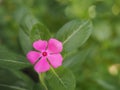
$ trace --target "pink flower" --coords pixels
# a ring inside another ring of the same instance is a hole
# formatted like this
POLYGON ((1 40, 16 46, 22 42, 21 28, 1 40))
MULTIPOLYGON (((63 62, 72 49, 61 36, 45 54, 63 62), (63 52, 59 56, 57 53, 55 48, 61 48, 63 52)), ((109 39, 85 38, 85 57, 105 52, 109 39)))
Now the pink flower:
POLYGON ((62 65, 62 61, 63 59, 60 53, 61 52, 63 47, 62 48, 62 43, 59 41, 53 38, 51 38, 48 42, 44 40, 39 40, 34 42, 33 45, 33 47, 38 51, 29 51, 27 55, 27 59, 28 59, 30 63, 34 65, 34 68, 37 73, 40 73, 48 71, 50 69, 50 65, 54 68, 56 68, 62 65))

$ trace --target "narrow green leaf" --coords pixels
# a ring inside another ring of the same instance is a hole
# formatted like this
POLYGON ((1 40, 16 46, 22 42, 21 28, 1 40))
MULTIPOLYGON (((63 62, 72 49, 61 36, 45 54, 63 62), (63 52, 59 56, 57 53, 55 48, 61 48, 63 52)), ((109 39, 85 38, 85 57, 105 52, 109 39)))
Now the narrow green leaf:
POLYGON ((64 25, 57 33, 55 37, 61 41, 62 41, 64 46, 64 50, 68 52, 69 51, 71 51, 78 48, 86 42, 86 41, 89 37, 92 31, 92 25, 90 21, 89 20, 77 21, 79 20, 75 20, 71 21, 64 25))
MULTIPOLYGON (((21 69, 29 66, 30 65, 24 56, 22 56, 18 54, 14 53, 10 51, 5 48, 3 49, 1 49, 0 54, 0 66, 3 67, 13 69, 21 69)), ((1 46, 0 48, 2 48, 1 46)))
POLYGON ((118 88, 113 85, 101 79, 97 79, 95 80, 96 82, 97 83, 104 88, 108 90, 118 90, 115 88, 118 88))
POLYGON ((71 71, 70 71, 65 68, 61 67, 54 70, 52 67, 52 70, 46 74, 46 79, 45 77, 47 85, 49 89, 50 90, 74 90, 75 88, 75 78, 71 71))
POLYGON ((23 76, 22 78, 21 78, 17 76, 12 72, 11 71, 6 69, 0 68, 0 90, 32 90, 32 89, 34 85, 34 81, 33 83, 30 79, 29 82, 29 83, 27 83, 28 81, 27 82, 28 78, 26 81, 26 77, 25 79, 23 74, 19 73, 19 71, 17 71, 18 74, 22 76, 23 76))

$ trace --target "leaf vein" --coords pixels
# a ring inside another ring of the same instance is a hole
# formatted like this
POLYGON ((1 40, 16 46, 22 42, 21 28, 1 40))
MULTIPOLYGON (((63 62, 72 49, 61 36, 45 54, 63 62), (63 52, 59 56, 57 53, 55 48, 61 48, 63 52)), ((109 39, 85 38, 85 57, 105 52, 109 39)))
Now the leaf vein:
POLYGON ((21 62, 8 59, 10 60, 2 59, 0 59, 1 60, 7 62, 17 63, 22 64, 28 64, 30 63, 21 62))
POLYGON ((73 36, 83 27, 89 22, 84 23, 84 24, 79 26, 77 30, 72 33, 63 43, 63 45, 73 36))

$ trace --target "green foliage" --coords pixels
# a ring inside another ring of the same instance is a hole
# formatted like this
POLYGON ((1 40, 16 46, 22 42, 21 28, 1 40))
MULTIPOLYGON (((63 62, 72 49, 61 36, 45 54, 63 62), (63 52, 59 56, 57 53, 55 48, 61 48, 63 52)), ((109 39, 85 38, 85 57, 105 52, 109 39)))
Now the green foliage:
POLYGON ((119 74, 120 66, 120 22, 120 0, 50 0, 52 1, 46 0, 0 0, 0 60, 0 90, 48 90, 107 90, 119 90, 120 86, 120 72, 119 74), (32 44, 35 40, 42 39, 47 40, 52 37, 56 38, 63 42, 64 47, 63 50, 62 55, 64 59, 62 67, 53 70, 53 69, 45 73, 39 75, 44 75, 40 79, 42 81, 39 81, 39 77, 33 70, 33 66, 29 64, 25 56, 27 52, 33 49, 32 44))

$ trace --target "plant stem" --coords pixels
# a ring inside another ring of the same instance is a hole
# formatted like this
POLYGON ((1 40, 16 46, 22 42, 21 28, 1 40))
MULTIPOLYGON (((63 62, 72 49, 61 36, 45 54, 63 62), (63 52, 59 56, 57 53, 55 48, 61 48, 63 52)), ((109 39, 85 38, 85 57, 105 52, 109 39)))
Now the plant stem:
POLYGON ((44 86, 45 90, 49 90, 48 89, 44 81, 44 74, 40 73, 42 74, 39 74, 39 79, 42 85, 44 86))

